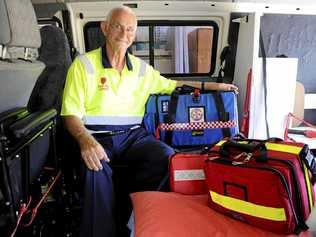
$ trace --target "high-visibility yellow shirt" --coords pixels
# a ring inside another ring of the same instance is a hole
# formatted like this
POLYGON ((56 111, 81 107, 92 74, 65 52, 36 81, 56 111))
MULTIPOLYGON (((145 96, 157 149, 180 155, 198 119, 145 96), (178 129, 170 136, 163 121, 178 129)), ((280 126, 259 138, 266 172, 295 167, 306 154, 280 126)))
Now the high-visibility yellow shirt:
POLYGON ((121 73, 110 66, 105 51, 105 47, 102 47, 77 57, 69 68, 65 84, 61 114, 63 116, 74 115, 82 119, 86 125, 116 125, 139 124, 141 123, 145 110, 145 105, 150 94, 169 94, 176 88, 176 81, 170 80, 161 76, 159 72, 142 60, 130 54, 126 54, 126 63, 121 73))

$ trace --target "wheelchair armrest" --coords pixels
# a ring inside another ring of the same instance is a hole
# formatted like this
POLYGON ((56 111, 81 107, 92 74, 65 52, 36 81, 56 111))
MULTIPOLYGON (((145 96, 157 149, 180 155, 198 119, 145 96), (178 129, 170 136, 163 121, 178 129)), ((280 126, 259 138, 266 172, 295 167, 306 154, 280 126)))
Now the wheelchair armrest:
POLYGON ((0 114, 0 124, 5 123, 5 124, 9 124, 22 118, 28 115, 29 114, 26 108, 24 107, 17 107, 19 108, 14 108, 1 113, 0 114))
POLYGON ((15 137, 16 138, 22 138, 37 130, 37 129, 42 127, 50 121, 57 116, 57 112, 55 109, 51 109, 46 111, 41 111, 29 114, 28 116, 14 123, 10 126, 10 130, 15 137))

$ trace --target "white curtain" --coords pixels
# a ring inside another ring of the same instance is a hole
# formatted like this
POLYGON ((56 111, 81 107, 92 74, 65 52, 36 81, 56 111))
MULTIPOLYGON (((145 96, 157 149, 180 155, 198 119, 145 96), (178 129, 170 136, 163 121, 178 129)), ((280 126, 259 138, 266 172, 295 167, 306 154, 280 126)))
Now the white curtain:
POLYGON ((188 47, 188 38, 187 40, 188 33, 192 31, 192 27, 182 27, 179 26, 175 27, 175 47, 174 45, 175 53, 174 51, 175 59, 175 72, 178 73, 189 73, 189 66, 188 47))

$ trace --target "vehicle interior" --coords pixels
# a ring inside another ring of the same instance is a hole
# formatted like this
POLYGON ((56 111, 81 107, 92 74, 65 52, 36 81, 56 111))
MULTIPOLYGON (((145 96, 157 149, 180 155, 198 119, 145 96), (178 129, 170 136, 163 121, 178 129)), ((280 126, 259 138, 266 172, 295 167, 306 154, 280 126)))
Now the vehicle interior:
MULTIPOLYGON (((187 1, 145 1, 23 0, 0 0, 0 236, 79 236, 82 204, 81 156, 79 147, 64 127, 60 114, 63 91, 68 69, 77 56, 104 45, 105 39, 100 29, 100 24, 113 7, 128 6, 136 13, 138 24, 135 41, 128 51, 151 65, 167 78, 184 81, 215 82, 233 83, 238 87, 235 116, 236 124, 234 134, 244 133, 248 139, 265 139, 272 138, 291 139, 308 145, 311 153, 315 155, 316 145, 315 134, 309 137, 297 131, 308 128, 315 132, 316 116, 316 70, 314 66, 316 61, 316 5, 311 1, 253 1, 249 0, 187 1)), ((118 236, 164 236, 285 236, 261 230, 214 212, 203 214, 208 202, 208 196, 145 192, 141 194, 129 194, 121 176, 115 176, 125 172, 126 167, 113 165, 113 169, 118 215, 118 236), (176 212, 170 211, 176 207, 176 212)), ((310 230, 294 236, 314 236, 316 229, 313 217, 310 221, 310 230)), ((221 140, 216 138, 208 149, 221 140)), ((180 147, 174 147, 181 153, 180 147)), ((155 134, 155 128, 150 131, 155 134)))

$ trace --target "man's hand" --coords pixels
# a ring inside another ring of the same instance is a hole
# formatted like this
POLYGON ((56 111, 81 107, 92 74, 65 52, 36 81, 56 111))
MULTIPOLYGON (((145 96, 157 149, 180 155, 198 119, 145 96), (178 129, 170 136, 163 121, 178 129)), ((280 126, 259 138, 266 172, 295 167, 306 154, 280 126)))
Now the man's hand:
POLYGON ((81 153, 82 158, 89 169, 96 171, 98 171, 102 169, 103 168, 101 162, 99 161, 103 159, 109 162, 109 159, 103 147, 96 141, 94 137, 89 134, 84 133, 86 134, 82 134, 79 138, 79 142, 81 153))
POLYGON ((81 119, 75 116, 64 116, 63 118, 65 126, 78 143, 80 147, 82 157, 85 163, 89 169, 97 171, 101 170, 103 168, 100 161, 103 159, 109 162, 109 159, 104 149, 86 129, 81 119))
POLYGON ((238 87, 232 84, 220 83, 218 83, 218 90, 227 91, 236 91, 234 92, 238 93, 238 87))

